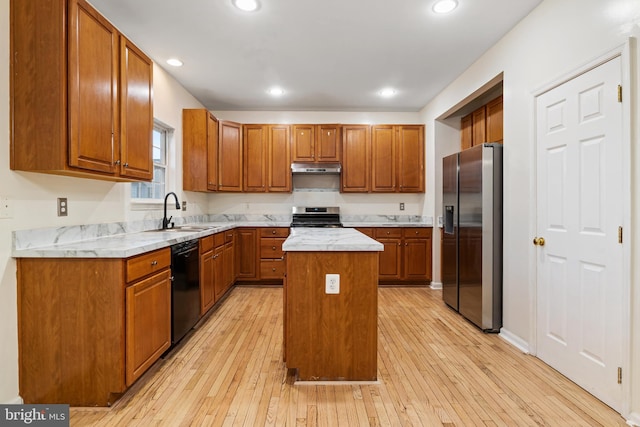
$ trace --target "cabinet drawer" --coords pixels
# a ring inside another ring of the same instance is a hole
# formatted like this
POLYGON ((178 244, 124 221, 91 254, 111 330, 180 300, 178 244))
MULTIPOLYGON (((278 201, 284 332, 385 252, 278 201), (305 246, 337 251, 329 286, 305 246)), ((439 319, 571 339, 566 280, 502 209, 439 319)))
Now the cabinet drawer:
POLYGON ((269 227, 265 228, 260 228, 260 236, 263 237, 287 237, 289 234, 289 229, 285 227, 269 227))
POLYGON ((202 254, 209 251, 213 249, 214 245, 214 236, 206 236, 208 237, 201 238, 200 241, 200 254, 202 254))
POLYGON ((217 233, 213 235, 214 241, 214 247, 218 247, 224 245, 225 241, 225 237, 226 233, 224 232, 220 232, 222 233, 217 233))
POLYGON ((284 238, 266 238, 262 237, 260 241, 260 255, 261 259, 278 259, 283 257, 282 245, 286 239, 284 238))
POLYGON ((369 237, 374 238, 374 229, 369 227, 365 228, 359 227, 355 229, 369 237))
POLYGON ((414 227, 410 227, 408 228, 404 228, 403 233, 405 238, 425 238, 431 237, 432 229, 430 228, 420 227, 412 228, 414 227))
POLYGON ((163 249, 143 254, 126 260, 126 282, 128 283, 140 278, 164 269, 169 267, 171 263, 171 252, 170 248, 165 248, 163 249))
POLYGON ((400 228, 394 227, 390 227, 388 228, 377 228, 373 231, 375 231, 375 237, 378 238, 390 238, 388 237, 398 238, 402 236, 402 229, 400 228))
POLYGON ((260 279, 280 279, 284 278, 285 272, 285 262, 281 259, 276 260, 261 260, 260 265, 260 279))

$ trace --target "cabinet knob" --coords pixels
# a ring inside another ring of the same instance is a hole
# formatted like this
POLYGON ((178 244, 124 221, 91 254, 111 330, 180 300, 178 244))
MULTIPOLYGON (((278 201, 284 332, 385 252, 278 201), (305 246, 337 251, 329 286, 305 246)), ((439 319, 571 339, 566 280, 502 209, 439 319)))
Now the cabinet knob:
POLYGON ((385 232, 387 233, 388 236, 390 233, 390 231, 385 232))
POLYGON ((272 268, 272 271, 275 272, 276 270, 276 268, 272 268))
POLYGON ((275 252, 276 248, 275 246, 274 246, 272 246, 272 250, 274 250, 275 252))
POLYGON ((152 262, 151 260, 151 265, 154 266, 155 266, 159 263, 155 260, 153 260, 152 262))
POLYGON ((415 231, 415 234, 417 235, 420 233, 417 231, 415 231))
POLYGON ((128 162, 127 161, 124 165, 125 168, 129 166, 128 162))
POLYGON ((274 234, 276 234, 276 230, 272 230, 272 234, 276 235, 274 234))
POLYGON ((121 161, 120 160, 116 160, 115 165, 120 165, 121 161))

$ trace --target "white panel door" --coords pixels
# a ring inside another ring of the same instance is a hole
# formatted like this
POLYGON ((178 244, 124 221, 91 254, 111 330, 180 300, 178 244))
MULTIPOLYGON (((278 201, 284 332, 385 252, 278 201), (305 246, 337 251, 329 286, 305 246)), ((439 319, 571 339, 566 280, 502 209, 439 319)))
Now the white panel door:
POLYGON ((618 228, 623 222, 622 167, 622 105, 617 98, 617 90, 621 77, 621 61, 618 57, 539 96, 536 100, 537 164, 537 235, 546 241, 537 250, 537 356, 616 410, 621 410, 622 391, 617 375, 622 359, 622 329, 623 248, 618 239, 618 228))

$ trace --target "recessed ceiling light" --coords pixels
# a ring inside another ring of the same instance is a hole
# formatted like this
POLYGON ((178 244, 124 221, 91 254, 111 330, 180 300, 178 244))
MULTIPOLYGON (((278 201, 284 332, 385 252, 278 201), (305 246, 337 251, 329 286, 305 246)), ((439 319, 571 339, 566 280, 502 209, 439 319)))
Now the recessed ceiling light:
POLYGON ((270 89, 269 88, 268 92, 270 95, 275 96, 281 96, 285 93, 283 89, 278 87, 274 87, 270 89))
POLYGON ((458 4, 457 0, 438 0, 433 6, 433 12, 441 14, 448 13, 454 10, 458 5, 458 4))
POLYGON ((176 67, 181 67, 183 64, 184 63, 180 60, 176 58, 171 58, 166 61, 169 65, 176 67))
POLYGON ((251 12, 257 10, 257 9, 259 5, 257 0, 232 0, 234 5, 239 9, 244 11, 251 12))
POLYGON ((396 94, 396 90, 392 88, 385 88, 379 91, 379 95, 382 97, 387 98, 394 96, 396 94))

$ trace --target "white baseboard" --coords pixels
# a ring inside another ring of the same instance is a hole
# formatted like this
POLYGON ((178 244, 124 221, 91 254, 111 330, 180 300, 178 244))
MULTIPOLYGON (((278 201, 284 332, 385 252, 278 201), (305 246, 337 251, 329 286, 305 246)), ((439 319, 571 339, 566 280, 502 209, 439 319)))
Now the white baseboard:
POLYGON ((500 337, 512 345, 519 349, 524 353, 529 353, 529 344, 523 339, 504 328, 501 328, 499 335, 500 337))
POLYGON ((11 400, 4 403, 5 404, 22 404, 24 403, 23 399, 19 396, 17 396, 17 397, 11 400))
POLYGON ((627 420, 626 418, 626 423, 631 426, 640 426, 640 413, 636 412, 631 412, 633 413, 629 414, 627 420))
POLYGON ((430 284, 430 288, 435 290, 442 289, 442 282, 436 282, 432 281, 430 284))

